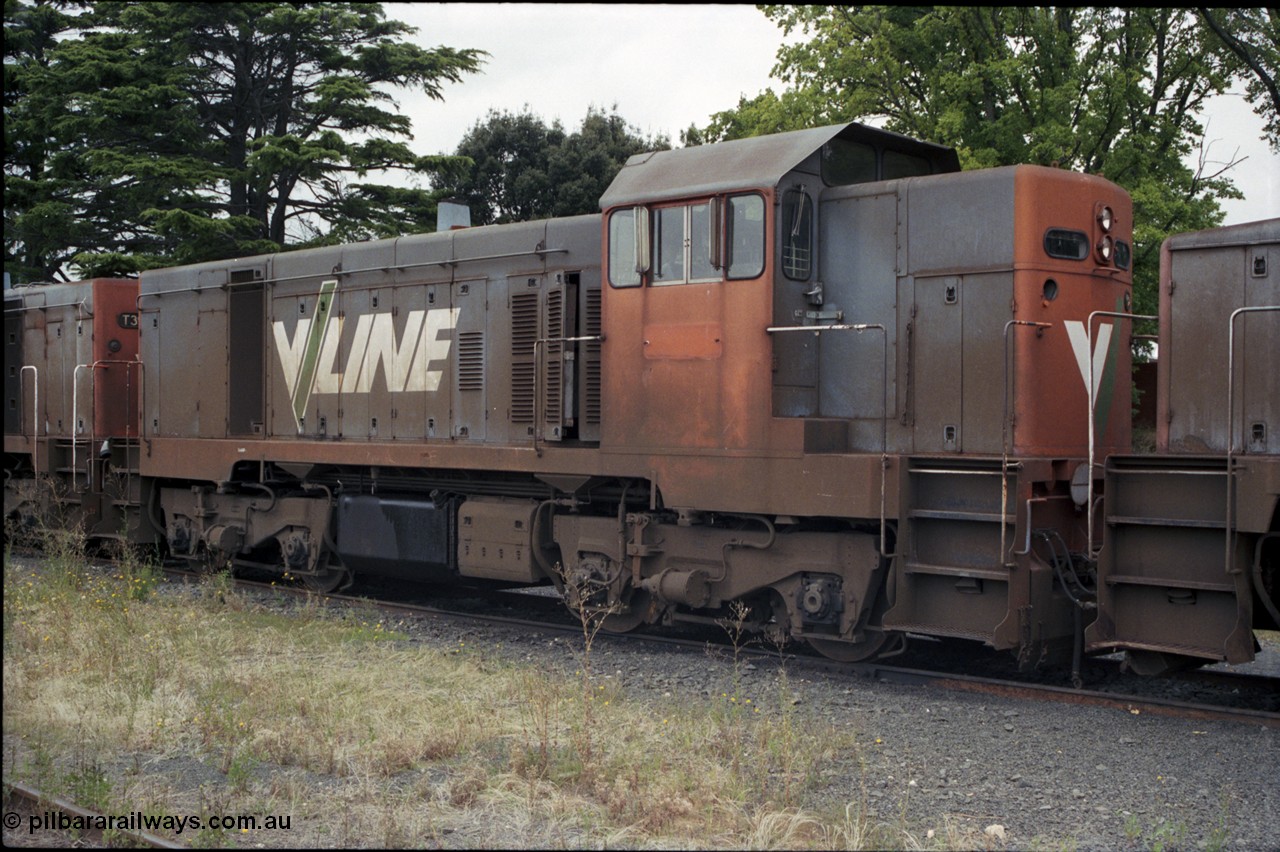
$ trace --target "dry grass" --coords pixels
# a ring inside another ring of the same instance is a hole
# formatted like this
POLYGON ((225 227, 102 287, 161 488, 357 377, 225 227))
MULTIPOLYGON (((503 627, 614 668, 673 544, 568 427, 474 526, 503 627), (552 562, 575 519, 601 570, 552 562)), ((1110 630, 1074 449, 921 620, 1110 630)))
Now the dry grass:
MULTIPOLYGON (((420 644, 372 611, 336 611, 313 605, 285 615, 244 598, 217 577, 193 594, 155 594, 156 573, 138 562, 114 571, 80 568, 74 542, 37 572, 5 564, 3 698, 6 774, 122 813, 290 815, 291 831, 200 832, 197 845, 527 848, 533 847, 816 848, 918 847, 907 826, 870 825, 852 800, 828 814, 803 809, 831 758, 858 753, 856 734, 838 732, 797 708, 784 676, 773 696, 719 695, 700 700, 666 697, 659 705, 630 697, 613 681, 591 678, 589 655, 576 675, 519 667, 463 642, 445 650, 420 644)), ((982 837, 960 839, 960 845, 984 845, 982 837)))

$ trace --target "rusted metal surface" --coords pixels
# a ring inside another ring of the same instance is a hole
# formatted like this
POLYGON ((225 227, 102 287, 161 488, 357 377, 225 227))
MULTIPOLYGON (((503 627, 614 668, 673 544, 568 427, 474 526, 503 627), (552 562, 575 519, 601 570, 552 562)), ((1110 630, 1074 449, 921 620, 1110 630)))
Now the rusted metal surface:
POLYGON ((1280 305, 1280 220, 1275 219, 1171 237, 1161 248, 1159 395, 1157 418, 1157 446, 1160 451, 1196 453, 1227 451, 1229 420, 1235 424, 1232 445, 1243 454, 1280 455, 1280 372, 1276 368, 1275 352, 1280 351, 1280 313, 1261 313, 1232 324, 1232 314, 1239 309, 1280 305), (1234 375, 1228 375, 1230 361, 1235 363, 1234 375), (1234 339, 1234 351, 1228 352, 1228 343, 1234 339))
POLYGON ((7 403, 6 434, 30 435, 33 422, 39 436, 84 439, 136 436, 136 417, 140 376, 136 306, 137 280, 101 278, 78 282, 41 285, 17 289, 5 300, 7 344, 6 361, 11 367, 7 403), (17 367, 31 369, 18 375, 17 367))
MULTIPOLYGON (((740 603, 753 629, 785 633, 842 660, 873 656, 907 631, 978 639, 1031 665, 1080 655, 1090 621, 1089 646, 1238 660, 1251 655, 1252 589, 1274 588, 1276 479, 1270 446, 1276 372, 1259 368, 1260 319, 1236 315, 1238 345, 1226 351, 1234 417, 1258 448, 1225 460, 1217 498, 1191 489, 1150 490, 1133 466, 1102 464, 1129 451, 1132 202, 1119 187, 1099 177, 1028 165, 959 173, 955 152, 852 124, 633 157, 601 201, 603 215, 465 229, 146 272, 138 296, 142 371, 140 439, 125 464, 144 484, 98 501, 129 506, 136 529, 153 517, 174 551, 332 579, 350 570, 451 581, 572 582, 619 627, 660 619, 718 619, 740 603), (1215 542, 1219 567, 1174 562, 1215 542), (1096 561, 1104 531, 1110 554, 1096 561)), ((1268 298, 1272 257, 1251 246, 1242 305, 1268 298)), ((1217 403, 1192 382, 1187 424, 1217 403)), ((6 453, 25 452, 19 424, 6 431, 6 453)), ((1161 315, 1167 323, 1199 322, 1193 311, 1161 315)), ((1174 243, 1173 258, 1190 257, 1196 241, 1174 243)), ((50 444, 44 460, 54 467, 67 447, 50 444)), ((50 387, 52 411, 74 388, 50 387)))
POLYGON ((138 359, 137 280, 101 278, 78 282, 19 287, 6 294, 6 396, 5 447, 6 459, 5 516, 18 518, 23 526, 47 524, 60 517, 95 538, 136 538, 143 527, 139 508, 143 486, 137 474, 138 411, 143 367, 138 359))

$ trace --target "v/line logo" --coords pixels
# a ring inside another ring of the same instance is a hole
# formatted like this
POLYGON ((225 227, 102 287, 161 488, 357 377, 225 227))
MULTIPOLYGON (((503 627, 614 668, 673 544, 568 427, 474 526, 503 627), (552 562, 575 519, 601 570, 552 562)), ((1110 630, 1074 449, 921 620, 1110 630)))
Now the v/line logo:
POLYGON ((333 303, 337 280, 322 282, 314 317, 299 319, 291 338, 283 320, 273 322, 275 348, 282 367, 295 418, 299 425, 304 417, 311 394, 370 393, 380 364, 388 392, 436 392, 444 372, 438 365, 448 359, 452 340, 451 331, 455 329, 459 308, 447 308, 411 311, 407 316, 403 334, 397 339, 393 315, 388 312, 362 314, 356 318, 344 369, 337 369, 346 318, 334 316, 333 303))
POLYGON ((1089 336, 1084 323, 1077 321, 1066 321, 1065 326, 1093 415, 1095 430, 1105 429, 1110 413, 1112 384, 1114 380, 1116 353, 1112 351, 1111 343, 1113 324, 1104 322, 1099 324, 1091 353, 1089 336))
POLYGON ((1077 365, 1091 402, 1096 400, 1103 380, 1110 344, 1112 324, 1104 322, 1099 325, 1097 336, 1092 353, 1089 352, 1089 338, 1083 322, 1066 320, 1065 325, 1069 340, 1077 361, 1077 365))

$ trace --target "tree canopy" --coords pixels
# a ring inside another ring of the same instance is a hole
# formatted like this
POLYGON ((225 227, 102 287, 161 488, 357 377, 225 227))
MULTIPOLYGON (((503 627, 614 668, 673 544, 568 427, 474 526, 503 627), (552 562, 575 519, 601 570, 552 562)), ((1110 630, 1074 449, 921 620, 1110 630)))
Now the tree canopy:
POLYGON ((1280 152, 1280 8, 1253 7, 1249 8, 1200 8, 1198 12, 1206 25, 1220 41, 1230 69, 1246 82, 1246 93, 1254 105, 1254 111, 1264 120, 1264 131, 1273 149, 1280 152))
POLYGON ((671 147, 665 137, 645 138, 614 111, 589 109, 578 130, 568 134, 558 120, 548 125, 526 107, 521 113, 492 110, 468 131, 454 153, 473 163, 465 172, 440 176, 437 195, 465 202, 471 210, 472 224, 481 225, 598 212, 599 199, 626 160, 633 154, 671 147))
POLYGON ((50 2, 46 0, 5 0, 5 264, 24 277, 53 277, 71 260, 87 275, 128 272, 157 265, 228 257, 317 241, 345 241, 430 227, 436 203, 430 191, 370 182, 368 176, 389 171, 444 174, 463 165, 452 158, 416 155, 409 147, 410 120, 397 109, 390 91, 409 88, 441 100, 443 86, 479 69, 484 51, 445 47, 423 48, 406 40, 416 29, 385 17, 380 4, 50 2))
MULTIPOLYGON (((1227 175, 1232 162, 1210 165, 1201 117, 1206 101, 1240 77, 1243 59, 1233 59, 1193 10, 1160 8, 1007 7, 765 6, 760 8, 788 34, 801 32, 806 38, 779 48, 774 74, 788 85, 780 96, 769 90, 713 117, 701 136, 711 141, 851 120, 878 121, 889 130, 956 147, 965 169, 1032 162, 1102 174, 1126 188, 1135 199, 1135 311, 1154 314, 1159 244, 1170 233, 1216 226, 1223 218, 1217 199, 1241 197, 1227 175)), ((1228 24, 1258 43, 1260 30, 1275 34, 1274 17, 1240 15, 1228 24)))

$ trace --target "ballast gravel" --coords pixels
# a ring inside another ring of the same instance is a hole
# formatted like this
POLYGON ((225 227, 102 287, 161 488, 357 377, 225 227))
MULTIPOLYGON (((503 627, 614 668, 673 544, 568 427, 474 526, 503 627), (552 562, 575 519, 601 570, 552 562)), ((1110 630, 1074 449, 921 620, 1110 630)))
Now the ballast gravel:
MULTIPOLYGON (((798 712, 828 730, 850 729, 863 748, 820 769, 821 783, 798 806, 805 810, 835 812, 854 802, 869 820, 910 827, 924 849, 946 848, 946 836, 983 837, 985 849, 1149 850, 1280 850, 1280 732, 1260 723, 1191 720, 1141 712, 960 692, 933 685, 903 685, 861 678, 800 675, 768 657, 735 664, 729 655, 658 649, 601 635, 592 648, 592 666, 598 676, 614 678, 633 701, 691 700, 735 689, 742 695, 776 695, 784 683, 798 712)), ((581 644, 570 638, 521 635, 506 627, 425 623, 414 633, 423 641, 498 647, 513 659, 540 667, 561 666, 572 674, 581 644)), ((1278 656, 1274 647, 1267 649, 1269 664, 1278 656)))
MULTIPOLYGON (((956 691, 933 685, 906 685, 844 675, 814 675, 775 656, 733 659, 732 649, 674 650, 601 634, 593 643, 591 661, 595 676, 609 680, 632 701, 674 706, 728 693, 788 700, 795 713, 821 732, 852 734, 860 747, 817 769, 818 779, 794 805, 809 813, 841 813, 849 805, 866 821, 891 827, 907 848, 948 849, 950 838, 980 838, 982 849, 1005 850, 1280 850, 1280 744, 1277 729, 1256 723, 1192 720, 1148 713, 956 691)), ((582 637, 472 621, 411 616, 396 620, 407 641, 451 651, 462 643, 521 666, 574 673, 581 661, 582 637)), ((1270 643, 1261 659, 1275 673, 1280 646, 1270 643)), ((468 847, 464 832, 443 839, 445 847, 468 847)), ((207 766, 173 766, 175 780, 207 766)), ((167 773, 164 761, 151 764, 149 772, 167 773)), ((605 842, 583 836, 588 847, 605 842)), ((16 747, 6 735, 6 750, 16 747)))

